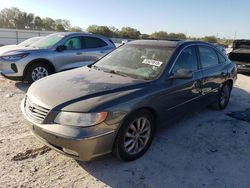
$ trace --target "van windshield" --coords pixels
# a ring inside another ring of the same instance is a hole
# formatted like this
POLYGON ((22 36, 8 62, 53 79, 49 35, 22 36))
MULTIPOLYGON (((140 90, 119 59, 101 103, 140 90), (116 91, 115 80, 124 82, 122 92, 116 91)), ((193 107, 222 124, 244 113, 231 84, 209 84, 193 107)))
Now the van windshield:
POLYGON ((138 79, 149 80, 153 80, 157 78, 160 74, 168 62, 174 51, 174 48, 163 46, 153 46, 133 44, 127 44, 115 50, 103 58, 98 61, 94 66, 95 67, 109 72, 118 74, 125 75, 138 79))
POLYGON ((47 49, 52 47, 53 46, 63 38, 64 38, 65 35, 61 34, 53 34, 49 35, 36 42, 29 46, 36 48, 43 49, 47 49))

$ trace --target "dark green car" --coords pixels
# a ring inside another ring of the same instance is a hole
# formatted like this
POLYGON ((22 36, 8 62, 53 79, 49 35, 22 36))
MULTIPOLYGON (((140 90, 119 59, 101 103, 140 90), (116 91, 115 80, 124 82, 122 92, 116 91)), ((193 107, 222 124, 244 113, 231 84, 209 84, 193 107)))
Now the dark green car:
POLYGON ((21 106, 24 115, 31 124, 32 131, 37 138, 50 147, 60 152, 77 159, 86 161, 112 152, 119 158, 126 161, 133 160, 143 155, 151 144, 157 126, 166 125, 167 120, 177 117, 188 109, 212 104, 219 109, 224 109, 228 104, 232 87, 237 75, 236 66, 220 51, 215 46, 203 42, 181 41, 159 41, 141 40, 128 43, 120 47, 88 67, 84 67, 52 75, 38 81, 31 85, 21 106))

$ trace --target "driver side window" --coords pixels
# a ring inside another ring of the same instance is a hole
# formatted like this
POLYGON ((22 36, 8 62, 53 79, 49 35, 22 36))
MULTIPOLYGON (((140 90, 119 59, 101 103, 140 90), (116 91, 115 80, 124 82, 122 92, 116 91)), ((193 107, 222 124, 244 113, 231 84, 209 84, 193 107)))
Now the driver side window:
POLYGON ((173 67, 172 72, 173 73, 180 69, 185 69, 193 71, 197 71, 198 70, 197 57, 195 47, 189 47, 185 49, 184 49, 179 56, 173 67))
POLYGON ((81 42, 81 38, 79 37, 73 37, 69 39, 65 42, 64 46, 65 45, 67 48, 67 50, 74 50, 81 49, 82 47, 81 42))

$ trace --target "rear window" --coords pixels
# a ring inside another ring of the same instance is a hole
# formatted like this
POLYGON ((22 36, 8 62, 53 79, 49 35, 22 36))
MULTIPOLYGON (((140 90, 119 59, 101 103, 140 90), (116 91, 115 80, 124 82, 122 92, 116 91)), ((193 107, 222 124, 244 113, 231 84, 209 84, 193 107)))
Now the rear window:
POLYGON ((226 58, 222 55, 219 53, 218 54, 218 55, 220 63, 225 63, 226 62, 226 58))
POLYGON ((203 46, 199 46, 198 49, 199 49, 201 64, 202 64, 202 68, 206 68, 216 65, 220 64, 219 63, 218 57, 216 53, 212 48, 203 46))
POLYGON ((89 48, 98 48, 102 47, 107 46, 107 43, 102 40, 98 38, 92 37, 84 37, 84 47, 88 49, 89 48))

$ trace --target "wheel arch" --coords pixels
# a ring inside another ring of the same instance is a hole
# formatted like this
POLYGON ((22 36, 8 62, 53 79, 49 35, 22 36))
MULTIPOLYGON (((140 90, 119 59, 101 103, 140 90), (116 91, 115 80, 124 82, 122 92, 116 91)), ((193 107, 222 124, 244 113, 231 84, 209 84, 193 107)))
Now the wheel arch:
POLYGON ((223 86, 228 83, 228 85, 229 83, 232 90, 233 86, 233 80, 231 79, 226 80, 223 84, 223 86))
POLYGON ((27 74, 26 76, 28 68, 34 63, 39 63, 37 62, 41 63, 44 63, 49 66, 51 67, 49 68, 51 68, 53 73, 55 73, 55 68, 51 61, 48 60, 43 58, 38 58, 40 59, 35 59, 28 63, 25 68, 23 73, 23 77, 26 78, 27 74))

